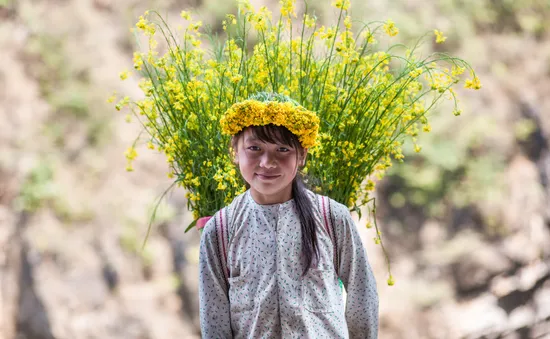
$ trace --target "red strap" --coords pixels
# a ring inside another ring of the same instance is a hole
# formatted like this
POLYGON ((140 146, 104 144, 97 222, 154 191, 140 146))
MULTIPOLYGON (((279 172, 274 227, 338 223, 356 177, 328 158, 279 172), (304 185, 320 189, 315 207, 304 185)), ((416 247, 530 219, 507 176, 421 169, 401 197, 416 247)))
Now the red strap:
POLYGON ((202 217, 197 220, 196 227, 199 230, 201 230, 212 217, 213 216, 205 216, 207 217, 202 217))

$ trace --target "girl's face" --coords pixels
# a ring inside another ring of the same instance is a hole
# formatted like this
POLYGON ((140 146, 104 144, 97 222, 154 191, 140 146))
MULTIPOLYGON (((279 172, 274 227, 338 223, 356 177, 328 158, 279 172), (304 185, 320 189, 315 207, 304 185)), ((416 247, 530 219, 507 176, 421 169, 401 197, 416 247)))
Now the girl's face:
POLYGON ((307 150, 301 149, 297 149, 289 145, 280 143, 267 143, 259 140, 248 127, 238 138, 235 153, 235 160, 238 164, 242 175, 244 179, 250 186, 252 196, 257 203, 262 204, 272 204, 285 202, 292 198, 292 182, 296 175, 298 166, 303 166, 307 150))

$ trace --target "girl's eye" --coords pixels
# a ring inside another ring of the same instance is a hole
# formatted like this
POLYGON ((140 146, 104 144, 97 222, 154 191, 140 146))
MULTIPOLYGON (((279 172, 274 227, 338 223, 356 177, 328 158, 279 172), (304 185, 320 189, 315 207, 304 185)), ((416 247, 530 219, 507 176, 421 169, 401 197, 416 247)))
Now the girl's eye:
POLYGON ((278 150, 280 151, 278 152, 289 152, 290 150, 288 148, 284 147, 280 147, 278 150))
POLYGON ((247 149, 254 151, 258 151, 261 149, 257 146, 249 146, 247 149))

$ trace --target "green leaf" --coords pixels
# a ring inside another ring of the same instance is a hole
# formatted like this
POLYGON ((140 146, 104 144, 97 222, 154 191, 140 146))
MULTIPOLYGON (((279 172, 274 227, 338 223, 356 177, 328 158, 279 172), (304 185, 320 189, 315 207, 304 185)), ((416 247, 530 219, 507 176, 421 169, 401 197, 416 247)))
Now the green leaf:
POLYGON ((184 233, 186 233, 195 226, 198 220, 198 219, 190 223, 190 225, 185 229, 184 233))

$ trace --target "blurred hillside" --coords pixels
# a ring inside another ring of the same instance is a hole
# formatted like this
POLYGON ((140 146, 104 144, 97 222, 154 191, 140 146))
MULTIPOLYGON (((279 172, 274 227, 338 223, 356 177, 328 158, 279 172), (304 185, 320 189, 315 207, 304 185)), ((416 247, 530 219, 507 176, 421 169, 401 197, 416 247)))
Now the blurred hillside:
MULTIPOLYGON (((125 338, 199 338, 198 321, 197 274, 198 232, 183 233, 191 219, 182 190, 174 190, 163 200, 146 247, 141 248, 156 199, 170 186, 165 158, 140 146, 134 172, 127 173, 124 152, 140 130, 136 123, 127 123, 124 115, 105 102, 112 92, 139 97, 137 79, 120 82, 118 72, 131 68, 135 39, 129 29, 146 9, 155 8, 175 22, 181 9, 196 8, 196 15, 215 27, 235 5, 217 0, 0 0, 0 305, 0 338, 36 339, 125 338)), ((405 163, 397 165, 377 187, 378 218, 392 262, 396 286, 385 285, 387 274, 380 248, 373 243, 374 231, 365 229, 365 219, 358 221, 378 282, 381 301, 380 338, 550 338, 550 76, 550 3, 545 0, 445 0, 437 2, 419 0, 353 2, 353 16, 366 21, 393 19, 401 30, 397 38, 406 43, 437 27, 448 36, 447 43, 424 48, 452 53, 472 63, 483 83, 482 91, 459 93, 463 114, 457 118, 445 110, 433 116, 433 132, 421 136, 422 153, 409 152, 405 163)), ((328 1, 311 3, 312 9, 328 22, 333 14, 328 1)), ((264 2, 277 11, 277 1, 264 2)))

